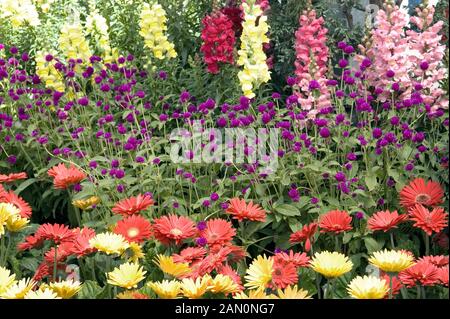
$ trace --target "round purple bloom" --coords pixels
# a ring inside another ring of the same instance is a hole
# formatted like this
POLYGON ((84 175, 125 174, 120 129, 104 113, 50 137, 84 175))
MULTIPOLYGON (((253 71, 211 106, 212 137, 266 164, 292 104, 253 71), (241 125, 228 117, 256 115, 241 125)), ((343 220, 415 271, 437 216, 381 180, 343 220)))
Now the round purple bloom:
POLYGON ((335 179, 340 182, 342 182, 346 180, 346 177, 344 173, 340 171, 335 174, 335 179))

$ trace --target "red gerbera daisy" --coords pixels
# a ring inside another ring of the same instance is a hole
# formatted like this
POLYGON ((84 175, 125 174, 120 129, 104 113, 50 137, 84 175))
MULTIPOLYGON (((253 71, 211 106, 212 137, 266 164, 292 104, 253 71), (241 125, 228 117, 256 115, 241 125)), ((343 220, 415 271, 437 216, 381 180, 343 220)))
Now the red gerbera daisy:
POLYGON ((133 300, 134 299, 151 299, 148 296, 142 293, 136 292, 134 292, 131 295, 133 300))
POLYGON ((120 201, 112 208, 112 211, 117 214, 121 214, 125 216, 130 215, 136 214, 155 204, 153 200, 150 196, 146 195, 139 194, 138 196, 134 197, 127 198, 120 201))
POLYGON ((30 235, 26 237, 25 236, 24 242, 20 243, 17 245, 17 249, 21 251, 28 250, 33 248, 37 248, 37 247, 42 245, 44 241, 44 238, 39 237, 35 235, 30 235))
POLYGON ((427 262, 432 264, 439 268, 447 266, 449 263, 449 256, 439 255, 437 256, 426 256, 422 257, 417 261, 422 262, 427 262))
POLYGON ((193 237, 196 233, 196 228, 194 222, 188 218, 183 216, 172 215, 164 216, 154 220, 154 234, 155 238, 164 244, 168 245, 172 242, 175 242, 177 244, 181 244, 183 240, 193 237))
POLYGON ((314 222, 303 226, 304 227, 300 230, 295 232, 296 233, 291 234, 289 241, 293 244, 298 243, 305 242, 305 251, 310 251, 311 247, 311 240, 317 230, 318 224, 314 222))
POLYGON ((321 216, 319 226, 321 228, 320 232, 333 232, 336 234, 347 231, 352 229, 351 223, 352 219, 350 215, 346 211, 334 210, 321 216))
POLYGON ((116 226, 114 229, 114 233, 122 235, 126 239, 130 242, 134 242, 141 243, 148 239, 152 236, 151 223, 146 219, 141 216, 137 215, 132 215, 122 220, 118 221, 116 226))
POLYGON ((220 269, 223 265, 231 251, 230 247, 225 246, 225 247, 220 248, 220 250, 215 253, 211 253, 202 260, 199 265, 198 270, 199 275, 202 276, 207 273, 211 273, 214 270, 220 269))
POLYGON ((37 268, 34 275, 32 279, 36 281, 40 281, 51 274, 51 270, 49 265, 45 262, 42 262, 37 268))
POLYGON ((293 263, 278 262, 275 260, 274 262, 272 276, 272 282, 275 287, 283 289, 290 285, 298 284, 298 277, 297 270, 293 263))
POLYGON ((291 251, 290 249, 289 254, 283 251, 275 254, 274 257, 274 261, 280 263, 291 263, 296 267, 307 267, 309 264, 310 258, 304 252, 302 253, 294 253, 292 249, 291 251))
MULTIPOLYGON (((398 294, 403 286, 403 285, 398 276, 393 276, 392 279, 392 295, 395 296, 398 294)), ((390 284, 390 278, 388 274, 383 272, 384 271, 380 271, 380 278, 385 280, 388 285, 390 284)), ((385 298, 389 298, 389 294, 387 294, 385 298)))
POLYGON ((434 232, 438 233, 448 225, 448 221, 447 219, 448 213, 444 212, 444 209, 440 207, 437 207, 430 211, 422 205, 415 205, 410 211, 409 213, 411 220, 415 222, 414 226, 421 229, 430 236, 434 232))
POLYGON ((6 195, 7 192, 6 191, 2 184, 0 182, 0 202, 2 198, 2 197, 6 195))
POLYGON ((206 228, 200 232, 200 236, 204 237, 207 241, 208 245, 212 246, 217 245, 221 246, 231 242, 232 238, 235 236, 236 232, 231 223, 223 219, 218 218, 216 219, 211 219, 206 222, 206 228))
POLYGON ((32 214, 32 210, 30 205, 19 196, 14 193, 13 191, 8 191, 10 192, 5 192, 4 194, 0 194, 0 202, 4 202, 9 203, 17 207, 20 211, 20 216, 23 218, 30 218, 32 214))
MULTIPOLYGON (((63 242, 63 243, 57 246, 56 254, 57 262, 60 263, 64 262, 72 253, 73 243, 69 242, 63 242)), ((44 255, 44 261, 48 263, 49 264, 53 264, 55 259, 55 247, 51 247, 44 255)))
POLYGON ((425 261, 421 261, 423 262, 418 262, 414 265, 399 273, 399 278, 403 284, 409 288, 414 286, 417 284, 424 286, 431 286, 437 284, 439 280, 438 268, 434 265, 425 261))
POLYGON ((431 181, 426 182, 421 178, 415 179, 402 189, 400 193, 400 204, 407 209, 416 205, 417 204, 428 206, 435 206, 442 203, 443 201, 444 192, 442 188, 439 183, 431 181))
POLYGON ((266 218, 266 213, 258 204, 254 204, 252 200, 247 204, 244 199, 234 198, 230 200, 229 206, 226 210, 227 213, 233 215, 233 218, 242 221, 246 219, 253 221, 257 221, 264 222, 266 218))
POLYGON ((242 285, 241 277, 239 275, 236 270, 232 269, 232 267, 228 264, 223 266, 218 270, 218 274, 220 274, 228 276, 234 281, 234 283, 238 285, 241 291, 245 289, 244 288, 242 285))
POLYGON ((51 224, 47 223, 40 226, 37 230, 35 236, 46 240, 50 240, 57 244, 59 244, 64 241, 72 241, 75 237, 73 231, 66 226, 61 224, 51 224))
POLYGON ((0 183, 9 183, 18 180, 27 178, 27 174, 24 172, 20 172, 22 173, 12 173, 7 175, 1 174, 0 175, 0 183))
POLYGON ((95 251, 96 250, 90 246, 89 240, 93 238, 96 234, 94 230, 90 228, 86 227, 84 227, 84 228, 80 230, 81 229, 77 228, 73 230, 76 235, 76 236, 73 241, 73 249, 72 247, 73 252, 78 258, 89 254, 95 251))
POLYGON ((201 247, 188 247, 180 251, 180 254, 174 254, 172 255, 173 259, 174 262, 179 263, 191 263, 198 260, 202 259, 205 256, 207 252, 205 248, 201 247))
POLYGON ((231 250, 228 256, 228 262, 233 263, 235 263, 245 258, 246 256, 246 252, 243 247, 232 245, 228 245, 227 247, 231 249, 231 250))
POLYGON ((443 285, 447 287, 449 286, 449 267, 447 264, 447 266, 440 268, 438 268, 438 276, 439 282, 443 285))
POLYGON ((72 163, 68 169, 64 164, 65 163, 61 163, 48 170, 48 175, 54 178, 53 184, 56 189, 66 189, 72 185, 77 184, 86 178, 86 174, 81 171, 76 167, 72 163))
POLYGON ((368 228, 374 231, 381 230, 385 232, 393 228, 397 228, 398 224, 408 219, 407 214, 399 215, 397 211, 391 212, 387 210, 385 211, 379 211, 369 218, 368 223, 368 228))

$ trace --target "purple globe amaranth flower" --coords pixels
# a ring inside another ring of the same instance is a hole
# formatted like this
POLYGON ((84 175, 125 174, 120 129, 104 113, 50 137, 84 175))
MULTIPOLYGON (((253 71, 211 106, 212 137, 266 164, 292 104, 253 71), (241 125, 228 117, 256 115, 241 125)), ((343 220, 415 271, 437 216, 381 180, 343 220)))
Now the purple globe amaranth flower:
POLYGON ((385 200, 382 198, 381 198, 377 201, 377 205, 379 206, 383 206, 385 204, 385 200))
POLYGON ((196 224, 198 225, 196 226, 199 231, 202 231, 206 229, 207 227, 207 223, 204 221, 200 221, 196 224))
POLYGON ((413 163, 409 163, 405 165, 404 169, 407 171, 412 171, 414 169, 414 165, 413 163))
POLYGON ((381 137, 383 133, 382 130, 382 129, 376 127, 376 129, 375 127, 372 131, 372 136, 377 139, 381 137))
POLYGON ((203 237, 200 237, 196 239, 196 243, 197 245, 202 247, 207 245, 207 239, 203 237))
POLYGON ((145 162, 145 158, 141 156, 137 156, 135 159, 136 162, 139 163, 143 163, 145 162))
POLYGON ((125 171, 121 169, 117 169, 119 170, 116 170, 115 177, 118 179, 122 179, 125 175, 125 171))
POLYGON ((391 118, 390 121, 391 125, 396 126, 399 124, 400 120, 401 119, 397 116, 395 116, 391 118))
POLYGON ((397 91, 401 90, 400 89, 400 84, 396 82, 397 83, 393 83, 392 86, 392 90, 397 91))
POLYGON ((340 171, 335 174, 335 179, 340 182, 342 182, 346 180, 346 178, 345 173, 344 173, 340 171))
POLYGON ((219 199, 219 195, 218 194, 214 192, 214 194, 213 192, 210 196, 210 199, 213 201, 217 201, 219 199))
POLYGON ((349 45, 346 45, 343 50, 345 52, 343 53, 350 54, 354 52, 354 50, 353 46, 349 45))
POLYGON ((421 70, 425 71, 426 70, 429 68, 429 64, 428 62, 424 60, 425 61, 421 61, 419 65, 421 70))
POLYGON ((121 184, 120 184, 116 187, 118 188, 116 188, 119 193, 123 193, 125 190, 125 186, 121 184))
POLYGON ((322 127, 319 132, 319 133, 322 138, 326 138, 330 137, 330 132, 328 128, 326 127, 322 127))
POLYGON ((320 87, 320 86, 319 82, 315 80, 311 80, 309 83, 309 90, 312 90, 310 91, 317 89, 321 88, 320 87))
POLYGON ((346 157, 347 159, 347 160, 351 161, 355 161, 357 158, 356 154, 352 153, 348 153, 346 157))
POLYGON ((355 218, 359 220, 360 220, 364 218, 364 213, 360 211, 359 211, 355 213, 355 218))
POLYGON ((386 76, 389 78, 393 78, 395 76, 395 72, 393 70, 389 70, 386 72, 386 76))
POLYGON ((87 97, 83 97, 79 99, 78 99, 77 103, 82 106, 87 106, 89 103, 89 99, 87 97))
POLYGON ((300 200, 300 195, 298 190, 296 189, 298 188, 291 188, 288 192, 288 196, 290 197, 292 201, 297 202, 300 200))
POLYGON ((220 205, 220 207, 224 210, 226 210, 229 206, 230 205, 226 202, 222 202, 220 205))
POLYGON ((297 80, 295 77, 288 77, 287 80, 287 84, 290 86, 292 86, 296 84, 297 80))
POLYGON ((310 201, 312 203, 310 204, 316 205, 319 201, 319 199, 315 197, 312 197, 310 201))
POLYGON ((340 59, 338 63, 338 66, 341 68, 346 68, 344 67, 348 66, 348 61, 345 59, 340 59))
POLYGON ((205 200, 202 202, 202 206, 207 207, 209 207, 211 203, 210 202, 209 200, 205 200))

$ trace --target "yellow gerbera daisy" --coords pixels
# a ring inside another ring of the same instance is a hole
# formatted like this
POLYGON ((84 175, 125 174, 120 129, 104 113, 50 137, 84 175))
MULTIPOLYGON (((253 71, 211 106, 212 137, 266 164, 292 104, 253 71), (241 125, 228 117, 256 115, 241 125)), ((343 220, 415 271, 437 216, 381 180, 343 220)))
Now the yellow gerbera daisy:
POLYGON ((309 292, 300 288, 300 290, 297 285, 292 285, 294 286, 287 286, 284 290, 282 289, 277 289, 277 296, 273 295, 272 299, 312 299, 310 295, 309 297, 309 292))
POLYGON ((262 289, 266 288, 266 285, 270 282, 272 278, 273 266, 273 258, 268 257, 264 256, 259 256, 252 261, 252 263, 246 271, 247 275, 245 277, 246 282, 245 287, 252 289, 256 289, 260 288, 262 289))
POLYGON ((17 232, 21 230, 25 227, 26 227, 29 222, 29 219, 20 217, 20 214, 13 214, 15 215, 11 215, 6 222, 6 226, 9 231, 12 232, 17 232))
POLYGON ((12 217, 11 216, 17 215, 21 214, 17 207, 11 204, 7 203, 0 203, 0 239, 3 234, 5 234, 5 230, 4 226, 7 225, 8 220, 12 217))
POLYGON ((49 288, 53 290, 58 296, 64 299, 69 299, 71 298, 81 290, 81 283, 77 281, 70 279, 71 280, 67 280, 59 282, 53 282, 49 284, 49 288))
POLYGON ((24 299, 62 299, 61 297, 57 295, 54 291, 48 288, 44 288, 46 289, 41 289, 34 291, 29 291, 24 297, 24 299))
POLYGON ((33 288, 36 284, 36 282, 30 278, 26 279, 25 278, 10 286, 9 288, 0 295, 0 298, 7 299, 23 299, 26 294, 33 289, 33 288))
POLYGON ((323 251, 325 252, 316 253, 312 259, 311 264, 311 268, 315 271, 321 274, 327 278, 335 278, 340 276, 352 270, 353 264, 345 255, 337 252, 323 251))
POLYGON ((241 290, 239 286, 235 283, 231 277, 226 275, 219 274, 215 276, 215 277, 210 283, 210 285, 208 289, 213 293, 222 293, 226 295, 230 293, 235 293, 240 291, 241 290))
POLYGON ((130 242, 128 248, 122 255, 123 258, 127 258, 128 262, 130 262, 137 263, 139 260, 144 258, 145 256, 142 250, 142 248, 138 243, 134 242, 130 242))
POLYGON ((248 294, 241 292, 236 293, 233 298, 236 299, 270 299, 272 295, 270 295, 270 296, 266 294, 264 289, 259 288, 259 289, 248 290, 247 292, 248 294))
POLYGON ((393 250, 389 251, 386 249, 382 251, 374 252, 371 258, 369 258, 369 263, 379 268, 385 272, 392 273, 397 273, 408 268, 414 264, 414 258, 409 254, 405 252, 401 251, 397 251, 393 250))
POLYGON ((99 202, 100 204, 100 198, 96 196, 95 196, 88 197, 90 198, 79 200, 74 200, 72 203, 74 206, 82 210, 85 210, 92 209, 95 204, 96 206, 99 202))
POLYGON ((13 285, 16 283, 15 277, 15 273, 11 273, 11 271, 5 268, 0 266, 0 295, 4 293, 7 290, 13 285))
POLYGON ((160 254, 159 253, 154 261, 163 272, 172 276, 177 277, 189 273, 191 270, 188 263, 178 263, 174 262, 172 256, 167 256, 160 254))
POLYGON ((170 281, 166 280, 161 281, 163 282, 150 282, 147 284, 160 298, 165 299, 174 299, 178 297, 178 295, 181 291, 181 284, 179 281, 175 280, 170 281))
POLYGON ((119 234, 115 234, 110 232, 98 234, 89 241, 90 246, 109 255, 110 254, 122 254, 129 246, 129 244, 123 236, 119 234))
POLYGON ((107 274, 108 279, 107 282, 112 285, 119 286, 126 289, 137 288, 138 283, 146 278, 143 276, 147 273, 143 269, 139 264, 128 262, 121 265, 117 268, 117 267, 111 272, 107 274))
POLYGON ((386 280, 378 278, 374 276, 357 276, 348 284, 347 290, 350 296, 357 299, 383 299, 389 291, 388 283, 386 283, 386 280))
POLYGON ((186 278, 182 280, 181 287, 181 291, 184 296, 190 299, 197 299, 201 297, 207 292, 212 280, 211 276, 207 274, 202 277, 198 277, 194 282, 194 280, 190 278, 186 278))

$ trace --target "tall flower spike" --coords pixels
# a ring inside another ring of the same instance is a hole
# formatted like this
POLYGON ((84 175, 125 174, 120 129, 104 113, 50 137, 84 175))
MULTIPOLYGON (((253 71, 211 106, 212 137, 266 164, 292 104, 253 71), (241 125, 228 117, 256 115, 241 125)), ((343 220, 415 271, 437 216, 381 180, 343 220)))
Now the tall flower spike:
POLYGON ((166 58, 170 59, 177 57, 177 52, 175 51, 174 44, 170 42, 165 34, 164 34, 167 29, 166 23, 167 21, 166 13, 160 4, 156 3, 151 6, 145 2, 141 12, 139 26, 140 24, 140 30, 139 34, 144 38, 145 47, 151 50, 155 58, 162 60, 166 58))
POLYGON ((243 29, 241 37, 241 46, 238 52, 239 56, 237 64, 244 67, 238 74, 244 96, 252 99, 255 95, 254 91, 263 83, 270 81, 270 74, 268 66, 266 62, 267 58, 263 50, 263 45, 270 42, 267 36, 269 28, 267 21, 267 16, 264 15, 259 5, 255 4, 255 0, 250 0, 242 4, 244 15, 243 29))
POLYGON ((83 28, 80 22, 76 19, 72 22, 69 21, 65 23, 61 29, 59 40, 59 47, 62 52, 67 59, 82 59, 86 63, 92 55, 90 50, 88 41, 87 41, 83 32, 83 28))
POLYGON ((298 90, 296 94, 302 109, 307 110, 310 118, 314 118, 320 109, 330 106, 330 95, 326 83, 326 76, 329 50, 326 44, 326 35, 328 31, 323 25, 325 20, 321 17, 317 19, 315 10, 303 11, 299 19, 300 25, 299 29, 295 32, 296 40, 295 46, 296 52, 296 61, 295 61, 298 90), (315 81, 315 89, 311 90, 310 82, 315 81))

